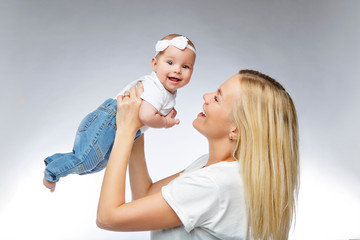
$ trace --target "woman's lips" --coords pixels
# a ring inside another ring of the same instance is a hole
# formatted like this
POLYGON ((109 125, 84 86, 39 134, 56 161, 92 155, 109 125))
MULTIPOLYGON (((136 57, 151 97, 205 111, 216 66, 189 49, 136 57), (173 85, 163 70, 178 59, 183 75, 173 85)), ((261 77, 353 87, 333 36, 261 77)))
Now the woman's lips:
POLYGON ((201 112, 196 116, 202 118, 206 118, 206 115, 202 112, 201 112))

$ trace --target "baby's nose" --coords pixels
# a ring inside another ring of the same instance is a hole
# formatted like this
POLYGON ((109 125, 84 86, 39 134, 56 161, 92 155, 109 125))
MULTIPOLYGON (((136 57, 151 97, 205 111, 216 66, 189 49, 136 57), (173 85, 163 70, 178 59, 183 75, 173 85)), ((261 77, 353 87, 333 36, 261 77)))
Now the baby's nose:
POLYGON ((181 69, 180 66, 176 65, 174 65, 173 70, 175 72, 179 73, 181 69))

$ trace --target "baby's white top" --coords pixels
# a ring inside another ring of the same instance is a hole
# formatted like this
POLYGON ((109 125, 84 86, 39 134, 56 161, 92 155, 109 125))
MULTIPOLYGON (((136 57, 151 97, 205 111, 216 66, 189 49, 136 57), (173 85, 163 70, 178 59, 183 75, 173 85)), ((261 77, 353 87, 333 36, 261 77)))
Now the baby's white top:
MULTIPOLYGON (((144 88, 144 92, 140 97, 149 103, 156 108, 159 114, 164 116, 168 114, 174 107, 176 103, 176 98, 177 90, 173 93, 169 92, 162 84, 154 71, 149 75, 145 75, 134 81, 130 83, 123 89, 121 91, 116 97, 119 95, 123 95, 125 91, 128 91, 131 87, 136 85, 138 81, 142 81, 144 88)), ((140 130, 145 131, 148 127, 145 126, 140 130)))
POLYGON ((160 115, 167 115, 174 107, 176 103, 175 98, 176 100, 176 95, 177 91, 171 93, 167 90, 165 88, 157 77, 156 73, 152 71, 151 75, 145 75, 134 81, 130 83, 123 89, 121 91, 118 95, 123 95, 125 91, 128 91, 131 87, 136 85, 138 81, 142 81, 144 88, 144 92, 140 97, 155 107, 158 111, 160 115))
POLYGON ((204 155, 191 164, 181 175, 162 188, 162 194, 164 198, 182 221, 183 225, 173 228, 151 232, 152 239, 157 240, 169 239, 173 240, 194 239, 234 239, 232 240, 246 239, 247 231, 247 217, 243 183, 240 172, 240 166, 238 161, 230 162, 221 162, 205 167, 204 167, 208 160, 208 155, 204 155))

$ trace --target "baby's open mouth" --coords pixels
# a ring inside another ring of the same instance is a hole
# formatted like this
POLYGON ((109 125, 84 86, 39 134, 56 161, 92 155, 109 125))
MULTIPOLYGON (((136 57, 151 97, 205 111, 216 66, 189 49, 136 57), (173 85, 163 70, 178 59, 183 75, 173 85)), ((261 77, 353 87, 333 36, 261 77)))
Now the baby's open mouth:
POLYGON ((169 80, 173 82, 177 82, 182 81, 178 78, 172 77, 168 77, 169 80))

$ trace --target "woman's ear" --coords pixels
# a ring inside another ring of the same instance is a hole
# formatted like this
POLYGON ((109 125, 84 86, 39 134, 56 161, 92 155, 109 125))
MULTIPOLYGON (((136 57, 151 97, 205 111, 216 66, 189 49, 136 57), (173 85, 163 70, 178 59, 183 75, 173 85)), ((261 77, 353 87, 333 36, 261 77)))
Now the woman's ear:
POLYGON ((152 69, 156 74, 157 70, 157 59, 154 57, 153 57, 151 63, 152 65, 152 69))
POLYGON ((231 130, 229 134, 229 139, 232 140, 238 140, 239 136, 238 130, 236 126, 235 125, 235 124, 231 126, 231 130))

